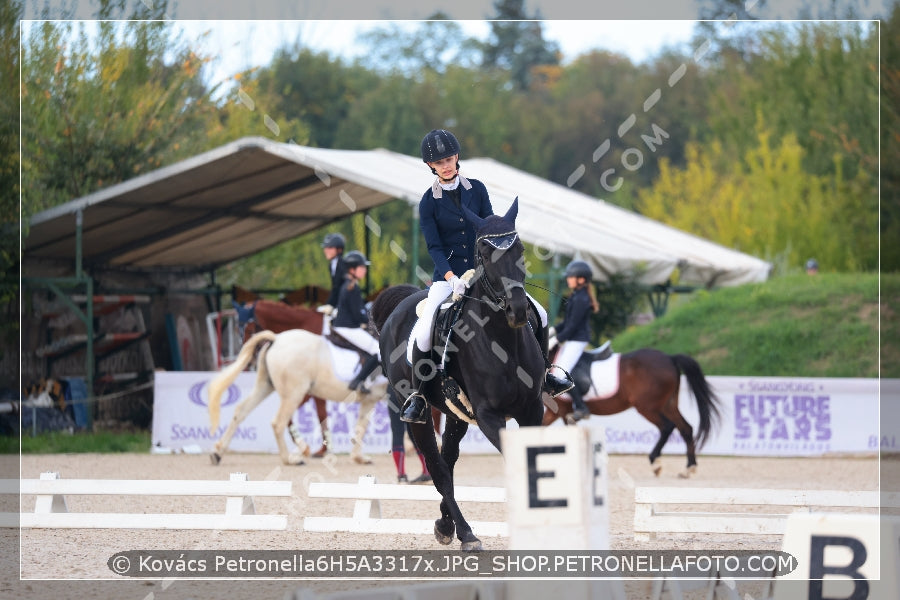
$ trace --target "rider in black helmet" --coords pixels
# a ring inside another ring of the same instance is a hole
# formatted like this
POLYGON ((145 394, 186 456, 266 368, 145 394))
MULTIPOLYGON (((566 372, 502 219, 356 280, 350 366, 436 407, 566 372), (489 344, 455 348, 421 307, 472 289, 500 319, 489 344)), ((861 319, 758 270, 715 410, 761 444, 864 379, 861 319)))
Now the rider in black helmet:
MULTIPOLYGON (((599 307, 591 286, 592 270, 586 262, 579 260, 571 261, 565 270, 566 284, 572 291, 566 303, 564 320, 556 327, 556 339, 561 345, 555 360, 556 366, 570 373, 590 341, 590 314, 597 311, 599 307)), ((572 419, 576 421, 585 418, 590 414, 576 385, 568 391, 573 404, 572 419)))
POLYGON ((341 287, 337 308, 337 315, 331 324, 335 331, 362 351, 366 357, 358 373, 348 386, 352 390, 358 389, 362 383, 380 364, 378 341, 363 328, 369 321, 364 299, 359 287, 359 281, 364 278, 370 263, 362 253, 354 250, 346 254, 343 259, 347 272, 346 279, 341 287))
MULTIPOLYGON (((429 253, 435 264, 432 281, 422 315, 413 328, 407 349, 407 359, 413 367, 413 392, 406 400, 401 411, 401 419, 408 422, 425 423, 427 403, 421 392, 422 381, 416 381, 416 372, 433 372, 427 368, 417 369, 416 365, 431 351, 431 330, 435 313, 442 302, 453 293, 464 294, 469 284, 460 278, 466 271, 475 267, 475 227, 464 218, 463 205, 481 218, 492 215, 493 211, 488 193, 483 183, 475 179, 468 179, 459 173, 460 144, 452 132, 436 128, 425 135, 421 144, 422 159, 436 177, 431 187, 424 193, 419 205, 420 224, 429 253)), ((536 334, 544 354, 548 369, 544 388, 554 397, 573 387, 571 381, 560 379, 550 373, 547 357, 548 336, 546 310, 528 296, 535 311, 540 317, 542 326, 536 334)))
POLYGON ((329 262, 329 266, 332 284, 330 293, 325 305, 319 308, 320 311, 330 315, 337 306, 341 287, 345 280, 346 272, 343 257, 346 242, 344 236, 339 233, 328 233, 325 236, 321 245, 325 256, 329 262))

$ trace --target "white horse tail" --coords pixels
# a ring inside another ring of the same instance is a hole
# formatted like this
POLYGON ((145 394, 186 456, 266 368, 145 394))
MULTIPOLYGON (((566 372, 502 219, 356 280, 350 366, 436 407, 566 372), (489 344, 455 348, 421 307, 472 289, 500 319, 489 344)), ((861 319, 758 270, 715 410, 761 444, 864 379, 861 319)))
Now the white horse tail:
POLYGON ((278 335, 268 330, 264 330, 257 333, 244 343, 236 360, 225 368, 215 377, 210 381, 208 389, 209 399, 208 409, 210 418, 211 432, 215 431, 219 426, 221 397, 224 392, 247 366, 253 359, 257 347, 264 342, 273 342, 278 335))

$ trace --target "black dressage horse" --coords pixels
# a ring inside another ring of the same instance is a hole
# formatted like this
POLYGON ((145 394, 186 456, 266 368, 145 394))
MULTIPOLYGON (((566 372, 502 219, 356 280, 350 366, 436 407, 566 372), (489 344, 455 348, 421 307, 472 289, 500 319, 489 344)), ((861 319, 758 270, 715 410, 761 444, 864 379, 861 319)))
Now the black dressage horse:
MULTIPOLYGON (((545 371, 544 358, 532 328, 541 326, 524 291, 524 247, 514 228, 518 205, 517 198, 504 217, 493 215, 483 219, 466 210, 466 216, 476 227, 475 272, 469 291, 446 313, 439 313, 434 320, 438 324, 430 357, 416 363, 416 381, 424 381, 422 391, 429 403, 447 414, 440 452, 431 425, 410 424, 411 433, 424 456, 435 487, 442 497, 440 507, 441 517, 435 521, 434 534, 439 543, 450 544, 455 530, 463 551, 481 551, 482 545, 464 518, 454 497, 454 467, 459 455, 459 444, 471 422, 477 425, 492 444, 500 451, 500 431, 509 417, 515 419, 520 426, 540 426, 543 414, 541 395, 545 371)), ((390 383, 404 400, 411 394, 412 367, 406 360, 406 345, 416 318, 416 305, 428 295, 426 291, 406 285, 389 288, 378 297, 372 307, 373 322, 379 331, 382 366, 390 383)))

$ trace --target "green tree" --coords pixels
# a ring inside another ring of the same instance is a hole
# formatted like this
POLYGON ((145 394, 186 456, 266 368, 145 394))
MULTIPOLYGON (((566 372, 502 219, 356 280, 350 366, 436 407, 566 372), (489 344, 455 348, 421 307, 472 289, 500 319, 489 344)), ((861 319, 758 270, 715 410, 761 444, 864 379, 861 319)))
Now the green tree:
POLYGON ((20 255, 19 250, 19 139, 18 120, 20 108, 17 85, 13 82, 18 81, 20 36, 18 22, 23 7, 19 1, 0 3, 0 81, 5 82, 0 91, 0 234, 0 306, 3 310, 0 325, 0 338, 5 342, 0 347, 10 347, 18 332, 18 288, 20 255))
POLYGON ((498 68, 509 73, 510 79, 519 90, 526 90, 530 88, 535 79, 535 69, 544 65, 557 65, 560 61, 560 52, 558 44, 545 40, 539 12, 532 17, 527 14, 524 7, 524 0, 495 0, 494 5, 496 13, 491 22, 491 37, 482 47, 482 66, 489 68, 498 68))

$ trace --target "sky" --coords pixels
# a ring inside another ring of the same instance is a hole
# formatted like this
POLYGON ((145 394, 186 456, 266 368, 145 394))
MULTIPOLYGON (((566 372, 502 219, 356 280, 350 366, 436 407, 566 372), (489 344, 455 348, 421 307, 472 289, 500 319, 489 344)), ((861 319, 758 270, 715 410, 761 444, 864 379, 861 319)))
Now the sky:
MULTIPOLYGON (((175 21, 175 26, 183 31, 187 40, 197 40, 197 45, 210 55, 220 57, 215 63, 211 75, 212 82, 223 81, 237 73, 252 67, 267 65, 278 48, 299 38, 305 46, 349 59, 359 56, 363 49, 352 41, 362 32, 387 23, 375 21, 232 21, 175 21)), ((641 62, 656 55, 665 46, 686 44, 690 41, 696 22, 687 20, 647 21, 546 20, 542 22, 545 39, 559 43, 564 64, 587 52, 596 49, 610 50, 626 55, 634 62, 641 62)), ((467 35, 486 41, 490 34, 490 21, 480 20, 459 21, 467 35)), ((417 21, 396 21, 415 28, 417 21)))

